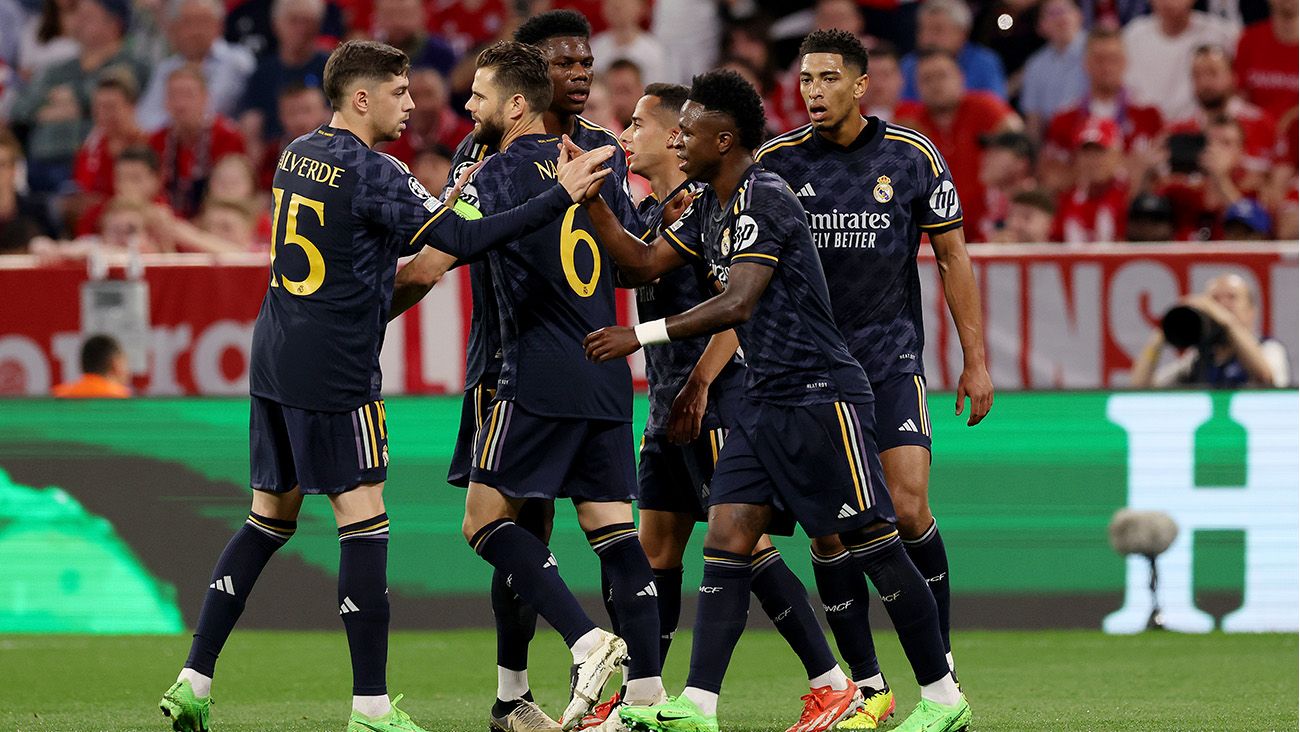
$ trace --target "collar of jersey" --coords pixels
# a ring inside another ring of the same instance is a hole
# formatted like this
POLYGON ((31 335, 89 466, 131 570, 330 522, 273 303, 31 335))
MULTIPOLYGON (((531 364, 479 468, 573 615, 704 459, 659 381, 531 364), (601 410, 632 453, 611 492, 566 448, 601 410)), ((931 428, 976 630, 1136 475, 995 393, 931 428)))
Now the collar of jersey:
POLYGON ((814 130, 813 138, 818 146, 834 152, 849 153, 873 150, 883 138, 886 125, 883 121, 875 117, 865 117, 866 125, 857 138, 847 147, 840 146, 824 138, 814 130))

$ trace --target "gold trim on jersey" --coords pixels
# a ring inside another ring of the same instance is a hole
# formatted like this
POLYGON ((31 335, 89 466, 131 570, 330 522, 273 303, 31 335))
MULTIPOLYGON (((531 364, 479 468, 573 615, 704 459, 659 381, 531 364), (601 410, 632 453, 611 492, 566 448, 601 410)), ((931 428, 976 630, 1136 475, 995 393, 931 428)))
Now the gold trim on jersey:
POLYGON ((773 261, 774 262, 779 262, 779 258, 775 256, 764 253, 754 252, 744 252, 732 256, 732 262, 742 257, 756 257, 765 258, 773 261))
POLYGON ((807 131, 794 138, 779 141, 773 140, 759 150, 755 156, 755 162, 761 162, 762 157, 775 150, 785 147, 797 145, 801 144, 811 138, 813 131, 810 125, 807 131))
POLYGON ((934 175, 937 176, 940 174, 940 169, 936 159, 924 145, 917 141, 907 137, 891 133, 886 133, 883 139, 903 142, 913 146, 924 154, 929 161, 934 175))
POLYGON ((962 222, 964 217, 959 217, 949 221, 932 224, 918 224, 919 228, 928 229, 938 228, 962 222))

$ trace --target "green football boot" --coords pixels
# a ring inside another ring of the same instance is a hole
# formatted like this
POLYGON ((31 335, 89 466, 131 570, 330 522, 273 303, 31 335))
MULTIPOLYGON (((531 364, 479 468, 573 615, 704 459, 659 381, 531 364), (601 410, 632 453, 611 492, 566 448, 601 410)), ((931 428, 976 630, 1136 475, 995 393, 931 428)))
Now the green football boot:
POLYGON ((375 718, 368 717, 356 710, 352 711, 346 732, 426 732, 423 728, 416 724, 407 713, 397 707, 398 702, 404 697, 401 693, 391 700, 391 708, 389 712, 381 717, 375 718))
POLYGON ((196 696, 189 680, 182 679, 175 682, 164 694, 159 704, 162 713, 171 720, 174 732, 206 732, 210 730, 209 719, 212 700, 210 696, 201 698, 196 696))
POLYGON ((718 732, 719 726, 715 715, 705 715, 696 705, 683 695, 671 698, 660 704, 652 706, 634 706, 626 705, 619 708, 618 713, 628 728, 637 732, 718 732))
POLYGON ((971 708, 963 694, 956 705, 949 706, 922 699, 907 718, 896 728, 894 732, 962 732, 968 728, 972 718, 971 708))

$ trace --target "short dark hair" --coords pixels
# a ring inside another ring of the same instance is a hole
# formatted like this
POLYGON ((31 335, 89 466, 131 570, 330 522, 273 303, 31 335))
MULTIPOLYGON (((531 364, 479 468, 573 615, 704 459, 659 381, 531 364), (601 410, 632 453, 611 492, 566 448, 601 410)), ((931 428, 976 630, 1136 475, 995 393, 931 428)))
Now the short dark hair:
POLYGON ((138 162, 144 164, 157 174, 161 169, 160 158, 155 150, 147 145, 133 145, 126 148, 116 156, 115 162, 138 162))
POLYGON ((915 53, 917 67, 923 62, 935 58, 944 58, 953 62, 960 69, 961 65, 956 55, 945 50, 934 48, 928 49, 918 49, 915 53))
POLYGON ((80 358, 82 373, 87 374, 105 375, 110 369, 112 359, 122 351, 121 346, 111 335, 97 334, 87 338, 82 346, 80 358))
POLYGON ((1029 189, 1016 194, 1011 198, 1011 203, 1023 205, 1035 208, 1049 215, 1055 215, 1056 203, 1050 193, 1043 189, 1029 189))
POLYGON ((876 43, 870 51, 870 56, 875 59, 886 58, 892 58, 897 62, 901 57, 899 50, 892 42, 882 40, 876 43))
POLYGON ((753 151, 762 144, 765 134, 765 114, 762 101, 756 89, 738 73, 728 70, 717 70, 698 75, 693 78, 688 98, 704 107, 706 111, 724 114, 732 118, 742 147, 753 151))
POLYGON ((618 70, 630 70, 634 71, 640 80, 644 75, 640 65, 628 58, 618 58, 608 66, 605 73, 608 74, 618 70))
POLYGON ((869 61, 867 50, 856 35, 840 29, 820 29, 814 31, 804 38, 798 50, 800 58, 813 53, 839 54, 845 66, 855 66, 859 71, 859 75, 867 73, 869 61))
POLYGON ((644 90, 644 95, 658 98, 657 108, 666 111, 670 111, 675 117, 689 97, 690 89, 681 84, 663 83, 658 82, 647 85, 644 90))
POLYGON ((551 38, 560 37, 572 37, 589 38, 591 34, 591 25, 581 13, 573 10, 564 9, 544 12, 527 19, 515 31, 514 40, 521 43, 536 46, 551 38))
POLYGON ((139 84, 132 73, 125 67, 117 65, 104 70, 96 79, 96 90, 115 90, 121 93, 131 104, 135 104, 138 100, 140 92, 139 84))
POLYGON ((1123 40, 1123 36, 1122 31, 1099 24, 1089 31, 1086 37, 1085 45, 1090 45, 1095 42, 1107 40, 1123 40))
POLYGON ((546 59, 536 47, 516 41, 502 41, 493 44, 482 50, 477 59, 477 68, 493 68, 495 83, 508 95, 522 94, 531 110, 538 113, 545 111, 550 105, 553 94, 553 88, 546 59))
POLYGON ((344 106, 348 88, 357 81, 387 81, 390 76, 406 76, 410 67, 409 59, 404 52, 388 44, 372 41, 351 40, 340 44, 330 55, 325 65, 323 86, 324 92, 334 110, 340 110, 344 106))
POLYGON ((307 92, 315 92, 319 90, 316 87, 308 85, 299 81, 291 81, 282 85, 277 94, 277 99, 284 99, 298 95, 307 92))

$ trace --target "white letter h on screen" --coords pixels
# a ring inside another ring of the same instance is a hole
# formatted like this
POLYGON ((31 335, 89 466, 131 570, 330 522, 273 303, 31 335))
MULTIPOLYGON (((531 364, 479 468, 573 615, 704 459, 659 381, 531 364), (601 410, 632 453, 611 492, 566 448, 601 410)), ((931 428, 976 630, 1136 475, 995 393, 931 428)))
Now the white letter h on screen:
MULTIPOLYGON (((1247 430, 1246 483, 1244 487, 1194 487, 1194 442, 1196 430, 1212 416, 1212 400, 1205 394, 1121 395, 1110 398, 1107 409, 1108 418, 1125 429, 1128 436, 1128 508, 1165 511, 1179 526, 1178 538, 1158 561, 1160 601, 1167 629, 1185 632, 1208 632, 1215 626, 1213 617, 1195 607, 1193 596, 1193 531, 1198 530, 1241 530, 1245 532, 1245 583, 1242 607, 1223 618, 1224 632, 1296 631, 1300 626, 1297 592, 1300 588, 1297 523, 1300 518, 1300 454, 1297 450, 1297 397, 1295 392, 1241 393, 1230 398, 1229 416, 1247 430)), ((1144 630, 1151 610, 1148 563, 1144 557, 1130 556, 1127 560, 1124 607, 1104 618, 1103 629, 1110 633, 1135 633, 1144 630)))

